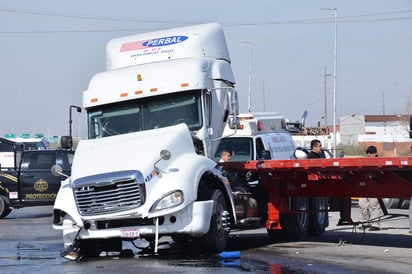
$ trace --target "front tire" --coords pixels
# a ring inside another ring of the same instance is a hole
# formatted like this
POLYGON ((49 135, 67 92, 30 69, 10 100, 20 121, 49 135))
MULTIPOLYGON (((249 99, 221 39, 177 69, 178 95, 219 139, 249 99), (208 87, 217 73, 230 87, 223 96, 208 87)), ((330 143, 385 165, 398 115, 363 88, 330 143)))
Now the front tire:
POLYGON ((7 202, 7 199, 2 195, 0 195, 0 218, 2 218, 8 216, 11 212, 12 211, 7 202))
POLYGON ((207 251, 213 253, 217 253, 222 252, 226 248, 229 232, 229 224, 228 220, 229 216, 225 199, 223 193, 217 189, 213 191, 211 198, 214 201, 213 212, 210 223, 210 227, 208 233, 202 237, 202 242, 207 251))

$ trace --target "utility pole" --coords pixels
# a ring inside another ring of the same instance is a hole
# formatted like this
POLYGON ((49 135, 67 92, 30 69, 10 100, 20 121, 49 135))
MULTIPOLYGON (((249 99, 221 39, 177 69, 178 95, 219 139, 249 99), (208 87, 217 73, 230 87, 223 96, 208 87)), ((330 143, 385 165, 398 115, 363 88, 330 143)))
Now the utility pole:
POLYGON ((262 89, 263 103, 263 112, 267 111, 266 110, 265 105, 266 100, 265 97, 265 93, 264 82, 263 80, 262 89))
POLYGON ((332 76, 332 74, 328 74, 325 65, 324 70, 324 117, 325 129, 328 125, 327 118, 327 76, 332 76))
POLYGON ((334 11, 334 51, 333 58, 334 62, 333 83, 333 156, 336 157, 337 142, 337 138, 336 121, 337 120, 336 113, 336 100, 337 86, 336 88, 337 82, 337 31, 337 8, 331 8, 323 9, 322 7, 322 10, 334 11))
POLYGON ((249 41, 243 41, 243 43, 249 44, 250 48, 249 61, 249 82, 248 99, 248 111, 250 114, 251 110, 251 91, 252 73, 252 69, 253 51, 253 43, 249 41))

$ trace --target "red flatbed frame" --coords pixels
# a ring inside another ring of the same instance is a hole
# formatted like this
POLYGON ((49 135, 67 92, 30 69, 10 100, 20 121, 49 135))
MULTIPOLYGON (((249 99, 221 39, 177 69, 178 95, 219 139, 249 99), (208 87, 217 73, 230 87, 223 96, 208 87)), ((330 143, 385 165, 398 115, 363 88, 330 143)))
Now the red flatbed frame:
POLYGON ((269 160, 242 162, 232 162, 221 164, 226 171, 233 172, 249 173, 259 177, 259 181, 269 194, 267 229, 279 229, 279 213, 291 213, 288 209, 288 197, 317 197, 340 198, 339 206, 330 210, 341 211, 341 224, 352 224, 350 215, 351 197, 401 198, 412 198, 412 157, 406 157, 352 158, 345 158, 290 160, 269 160))

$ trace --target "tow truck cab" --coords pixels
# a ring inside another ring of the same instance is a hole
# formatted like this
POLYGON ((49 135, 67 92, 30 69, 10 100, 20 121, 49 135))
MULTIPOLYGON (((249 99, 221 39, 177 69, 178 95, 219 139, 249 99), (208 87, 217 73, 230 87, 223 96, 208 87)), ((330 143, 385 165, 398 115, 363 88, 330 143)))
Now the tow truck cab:
POLYGON ((221 141, 214 158, 215 161, 219 161, 221 150, 226 150, 230 152, 232 162, 241 162, 253 160, 286 159, 292 159, 295 148, 295 144, 289 132, 285 130, 284 118, 276 112, 270 113, 248 113, 239 115, 240 121, 240 126, 236 130, 226 127, 223 136, 226 136, 221 141))

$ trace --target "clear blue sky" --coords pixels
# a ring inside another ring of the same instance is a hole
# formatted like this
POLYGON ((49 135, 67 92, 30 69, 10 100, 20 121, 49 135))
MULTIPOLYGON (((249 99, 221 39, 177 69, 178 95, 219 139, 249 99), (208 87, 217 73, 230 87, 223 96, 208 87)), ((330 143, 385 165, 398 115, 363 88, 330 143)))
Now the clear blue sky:
MULTIPOLYGON (((44 133, 48 135, 68 135, 69 105, 82 105, 82 91, 87 89, 89 80, 94 74, 105 70, 105 58, 104 53, 106 42, 112 38, 149 31, 200 23, 217 22, 223 26, 227 39, 241 102, 241 111, 247 111, 248 103, 250 51, 252 47, 251 111, 277 111, 292 120, 298 120, 304 111, 308 111, 307 125, 314 126, 319 120, 323 126, 324 104, 324 70, 333 75, 334 23, 334 13, 321 8, 337 8, 337 83, 336 87, 337 117, 355 114, 394 114, 407 113, 407 101, 412 92, 412 1, 407 0, 323 1, 319 0, 245 1, 226 0, 196 1, 186 0, 164 1, 107 0, 77 1, 36 1, 0 1, 0 95, 0 135, 7 133, 44 133)), ((333 124, 333 76, 327 76, 327 110, 328 124, 333 124)), ((86 122, 85 115, 73 111, 73 135, 85 135, 86 122)))

